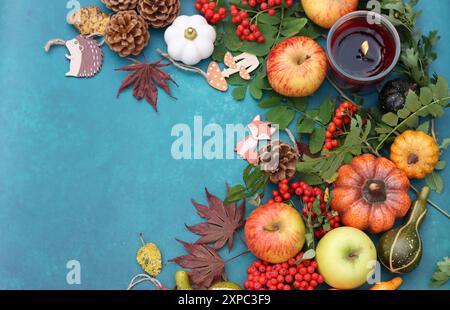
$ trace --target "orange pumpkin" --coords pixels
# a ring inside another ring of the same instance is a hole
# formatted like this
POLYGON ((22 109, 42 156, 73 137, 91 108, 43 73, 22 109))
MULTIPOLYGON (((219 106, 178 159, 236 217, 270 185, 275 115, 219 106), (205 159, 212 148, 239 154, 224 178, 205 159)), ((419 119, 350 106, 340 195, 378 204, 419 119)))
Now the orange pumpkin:
POLYGON ((421 131, 415 131, 407 130, 397 137, 391 145, 391 154, 390 159, 395 163, 398 168, 403 170, 410 179, 413 178, 419 179, 423 178, 428 174, 432 172, 439 160, 439 148, 435 140, 429 135, 421 131))
POLYGON ((343 224, 347 226, 351 226, 362 230, 366 229, 373 233, 379 233, 388 230, 393 227, 395 219, 405 216, 410 206, 410 199, 407 192, 409 188, 409 181, 404 171, 397 168, 394 163, 384 157, 378 158, 370 154, 365 154, 353 158, 350 163, 341 167, 338 171, 339 176, 334 184, 333 197, 331 204, 331 208, 339 213, 343 224))

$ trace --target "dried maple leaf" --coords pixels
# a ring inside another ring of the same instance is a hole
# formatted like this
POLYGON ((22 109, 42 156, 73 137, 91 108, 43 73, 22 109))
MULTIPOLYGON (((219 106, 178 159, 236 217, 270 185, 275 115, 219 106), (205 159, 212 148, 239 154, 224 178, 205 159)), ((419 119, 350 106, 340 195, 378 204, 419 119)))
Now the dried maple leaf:
POLYGON ((188 272, 190 283, 195 289, 207 289, 214 283, 222 281, 227 281, 227 277, 225 273, 225 263, 215 249, 205 244, 191 244, 178 239, 175 239, 181 243, 190 254, 185 255, 169 260, 170 262, 174 262, 181 266, 181 267, 190 269, 188 272))
MULTIPOLYGON (((235 203, 225 206, 219 198, 209 193, 207 189, 205 190, 209 207, 198 203, 194 199, 192 202, 199 215, 207 220, 206 222, 191 226, 186 225, 187 229, 192 232, 201 236, 196 243, 204 244, 211 243, 215 243, 213 248, 218 249, 222 248, 227 242, 229 250, 231 250, 233 243, 233 237, 236 230, 243 225, 243 218, 245 211, 245 204, 244 200, 239 208, 238 208, 235 203)), ((227 185, 227 191, 229 190, 227 185)))
POLYGON ((170 66, 170 64, 161 63, 163 59, 157 61, 152 63, 143 63, 134 59, 128 58, 134 63, 115 70, 118 71, 128 71, 132 72, 124 79, 116 97, 120 95, 123 90, 134 84, 133 95, 136 99, 141 100, 144 98, 150 103, 153 108, 157 111, 158 90, 157 87, 161 88, 172 97, 168 81, 170 81, 176 85, 178 84, 171 78, 171 76, 159 68, 170 66))

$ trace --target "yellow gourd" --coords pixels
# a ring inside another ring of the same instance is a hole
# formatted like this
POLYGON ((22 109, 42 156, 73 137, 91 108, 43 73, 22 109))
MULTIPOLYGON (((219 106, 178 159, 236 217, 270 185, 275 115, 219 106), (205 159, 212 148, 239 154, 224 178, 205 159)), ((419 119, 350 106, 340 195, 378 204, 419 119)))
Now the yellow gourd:
POLYGON ((432 137, 421 131, 407 130, 396 138, 391 146, 391 154, 390 158, 396 165, 399 169, 403 170, 410 179, 420 179, 425 177, 425 176, 433 171, 435 166, 439 160, 439 149, 437 143, 432 137))
POLYGON ((396 290, 402 283, 402 278, 398 277, 396 277, 390 280, 391 281, 380 282, 371 287, 369 290, 396 290))
POLYGON ((175 275, 175 279, 177 290, 193 290, 193 289, 190 284, 189 276, 187 272, 183 270, 178 270, 175 275))

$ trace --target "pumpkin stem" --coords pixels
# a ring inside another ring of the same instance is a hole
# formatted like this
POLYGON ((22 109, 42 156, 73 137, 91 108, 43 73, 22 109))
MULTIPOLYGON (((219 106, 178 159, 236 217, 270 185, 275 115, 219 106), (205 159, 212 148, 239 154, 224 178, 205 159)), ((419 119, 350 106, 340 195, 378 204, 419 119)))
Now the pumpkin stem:
POLYGON ((412 153, 408 155, 407 162, 409 165, 416 164, 419 160, 418 156, 416 154, 412 153))
POLYGON ((379 180, 368 180, 365 186, 363 191, 364 195, 364 197, 369 203, 373 203, 384 202, 386 199, 386 190, 384 182, 379 180))
POLYGON ((369 187, 370 192, 374 194, 377 193, 379 193, 381 189, 381 185, 377 183, 373 182, 374 183, 370 183, 368 187, 369 187))
POLYGON ((190 40, 194 40, 196 39, 198 34, 197 33, 196 29, 195 29, 192 27, 188 27, 185 31, 184 35, 186 39, 190 40))

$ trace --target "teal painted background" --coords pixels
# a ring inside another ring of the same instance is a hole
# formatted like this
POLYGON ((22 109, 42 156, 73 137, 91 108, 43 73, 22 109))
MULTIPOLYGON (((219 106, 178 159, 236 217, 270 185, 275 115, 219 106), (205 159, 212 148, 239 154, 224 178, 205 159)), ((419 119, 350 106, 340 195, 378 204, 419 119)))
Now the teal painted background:
MULTIPOLYGON (((201 77, 169 68, 169 72, 180 86, 173 89, 177 101, 160 92, 159 113, 155 113, 147 103, 135 101, 128 90, 117 100, 115 95, 125 74, 112 70, 128 63, 114 54, 105 46, 105 60, 102 72, 91 80, 65 78, 69 62, 64 58, 65 48, 56 46, 47 56, 42 47, 48 39, 59 37, 71 40, 78 32, 65 22, 66 0, 15 0, 2 0, 0 4, 0 283, 0 289, 125 289, 132 276, 141 271, 135 260, 135 254, 140 245, 138 234, 143 231, 146 240, 160 245, 165 263, 159 279, 170 288, 174 285, 173 276, 178 267, 166 260, 185 253, 174 237, 193 242, 197 237, 187 232, 184 225, 200 222, 190 201, 191 197, 204 203, 204 186, 223 198, 226 182, 238 183, 245 163, 239 160, 174 160, 171 156, 171 127, 181 122, 193 126, 193 116, 202 116, 204 124, 246 123, 255 115, 261 112, 250 97, 243 102, 232 101, 230 94, 223 94, 210 88, 201 77), (66 282, 66 262, 72 259, 80 260, 82 285, 69 286, 66 282)), ((423 225, 424 255, 419 268, 404 277, 403 289, 427 289, 436 261, 450 254, 449 221, 430 207, 429 213, 423 225)), ((424 30, 438 29, 442 38, 437 50, 439 58, 431 68, 450 79, 450 30, 448 16, 450 1, 438 0, 423 0, 421 6, 425 11, 419 23, 424 30)), ((230 280, 243 283, 246 269, 254 257, 246 255, 226 265, 230 280)), ((152 31, 151 43, 144 53, 151 61, 156 60, 155 48, 165 48, 161 31, 152 31)), ((450 190, 448 185, 442 195, 431 195, 434 201, 449 211, 450 190)), ((317 104, 327 95, 336 93, 325 83, 310 100, 317 104)), ((450 135, 448 114, 437 123, 440 137, 450 135)), ((182 14, 193 14, 193 0, 182 0, 182 14)), ((221 251, 222 257, 227 258, 242 251, 243 245, 236 240, 233 252, 221 251)), ((104 8, 99 0, 81 0, 81 6, 96 4, 104 8)), ((448 169, 443 173, 446 183, 450 184, 448 169)), ((448 151, 443 159, 450 160, 448 151)), ((141 288, 152 288, 145 283, 141 288)), ((365 101, 374 103, 374 97, 365 101)))

